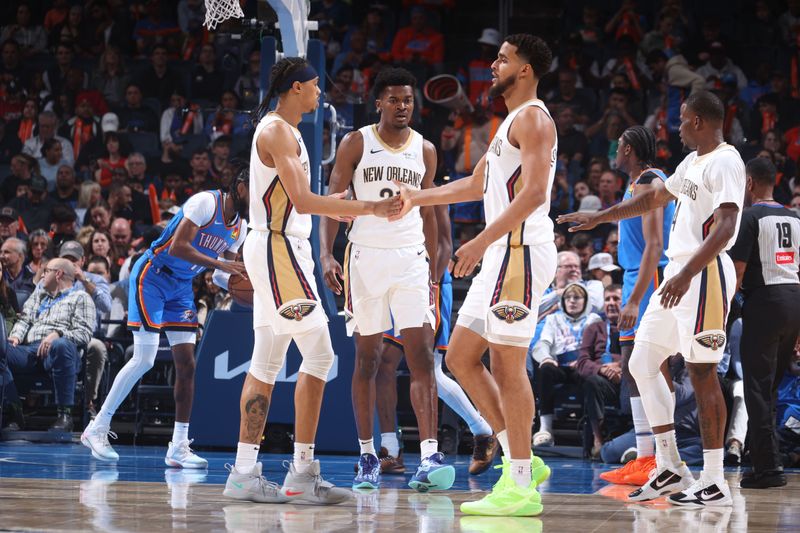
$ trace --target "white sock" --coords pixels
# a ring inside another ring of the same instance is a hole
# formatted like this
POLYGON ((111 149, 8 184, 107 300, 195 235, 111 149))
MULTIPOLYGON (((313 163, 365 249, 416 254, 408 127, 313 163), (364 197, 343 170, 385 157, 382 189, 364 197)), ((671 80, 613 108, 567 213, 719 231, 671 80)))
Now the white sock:
POLYGON ((496 437, 500 444, 503 454, 506 458, 510 458, 510 446, 509 444, 507 431, 505 429, 497 433, 496 437))
POLYGON ((304 473, 310 466, 314 459, 314 445, 312 442, 311 444, 295 442, 294 447, 293 465, 297 473, 304 473))
POLYGON ((174 426, 172 439, 172 443, 176 444, 183 441, 188 440, 189 428, 189 423, 182 423, 175 421, 174 426))
POLYGON ((666 432, 655 435, 656 451, 656 460, 659 468, 676 468, 680 465, 681 461, 676 442, 675 430, 671 430, 666 432))
POLYGON ((373 438, 369 438, 371 439, 363 440, 359 439, 360 450, 360 454, 371 454, 377 456, 374 445, 373 438))
POLYGON ((399 453, 400 449, 400 445, 397 436, 396 432, 392 431, 394 432, 381 433, 381 446, 387 449, 388 454, 393 457, 397 457, 399 453))
POLYGON ((541 414, 540 417, 540 431, 544 431, 552 434, 552 422, 553 414, 541 414))
POLYGON ((704 460, 702 473, 704 474, 706 478, 716 483, 720 483, 724 480, 723 469, 724 452, 722 447, 718 449, 703 449, 703 460, 704 460))
POLYGON ((434 439, 426 439, 420 443, 421 459, 427 458, 434 454, 438 452, 438 441, 434 439))
POLYGON ((250 472, 256 463, 260 447, 257 445, 249 443, 239 442, 237 448, 237 453, 235 463, 235 468, 237 472, 241 474, 250 472))
POLYGON ((512 478, 518 487, 523 488, 528 488, 531 484, 532 479, 531 468, 531 461, 529 457, 525 459, 511 459, 510 461, 512 478))
POLYGON ((630 401, 636 439, 637 458, 654 456, 654 443, 653 434, 650 426, 640 397, 631 397, 630 401))

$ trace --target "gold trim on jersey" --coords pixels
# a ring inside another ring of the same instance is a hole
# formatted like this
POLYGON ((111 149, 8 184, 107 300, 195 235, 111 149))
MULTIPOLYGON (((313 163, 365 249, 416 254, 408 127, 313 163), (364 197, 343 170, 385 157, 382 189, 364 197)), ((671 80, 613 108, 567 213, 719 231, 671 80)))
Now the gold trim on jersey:
POLYGON ((270 287, 272 292, 276 309, 280 309, 284 304, 297 300, 318 300, 312 288, 295 257, 288 239, 285 235, 270 231, 268 239, 267 259, 268 263, 270 287))
MULTIPOLYGON (((512 175, 511 175, 506 183, 506 188, 508 196, 509 204, 513 201, 516 196, 523 188, 523 181, 521 178, 521 164, 512 175)), ((507 244, 509 246, 517 246, 523 244, 525 221, 523 220, 520 225, 513 229, 509 234, 507 244)))
POLYGON ((345 301, 344 303, 345 321, 347 322, 353 318, 353 313, 351 289, 350 261, 351 257, 352 243, 348 242, 345 248, 343 270, 343 289, 345 301))
POLYGON ((725 330, 728 310, 728 303, 726 291, 726 282, 721 260, 718 256, 702 270, 696 320, 694 331, 695 335, 707 330, 725 330))
POLYGON ((265 207, 268 227, 271 231, 284 232, 288 224, 289 217, 292 211, 293 205, 279 177, 277 174, 268 187, 262 199, 265 207))
POLYGON ((395 148, 387 144, 380 136, 377 128, 377 124, 374 124, 370 127, 372 128, 372 132, 378 142, 388 151, 392 153, 400 153, 408 149, 413 141, 414 135, 414 130, 410 128, 409 129, 410 132, 407 139, 401 147, 395 148))

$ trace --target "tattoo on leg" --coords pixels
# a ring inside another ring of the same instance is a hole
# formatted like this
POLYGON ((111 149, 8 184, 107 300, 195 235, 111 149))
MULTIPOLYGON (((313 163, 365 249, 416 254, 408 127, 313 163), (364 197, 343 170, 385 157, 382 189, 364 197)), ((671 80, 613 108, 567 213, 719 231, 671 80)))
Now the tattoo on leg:
POLYGON ((267 416, 269 405, 269 401, 268 397, 260 394, 257 394, 248 400, 245 405, 246 410, 245 417, 245 436, 248 441, 253 442, 260 443, 267 416))

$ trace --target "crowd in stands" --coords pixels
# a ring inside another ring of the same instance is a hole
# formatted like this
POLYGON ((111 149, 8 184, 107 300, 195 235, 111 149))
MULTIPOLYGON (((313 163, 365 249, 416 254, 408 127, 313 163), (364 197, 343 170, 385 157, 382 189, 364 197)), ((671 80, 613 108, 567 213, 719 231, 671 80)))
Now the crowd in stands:
MULTIPOLYGON (((48 331, 33 336, 21 329, 42 298, 45 282, 89 293, 82 313, 92 319, 88 334, 72 340, 83 350, 90 380, 84 408, 94 409, 106 353, 107 319, 125 320, 130 266, 191 193, 229 185, 234 175, 234 158, 248 156, 253 126, 250 112, 260 102, 260 58, 257 39, 243 39, 234 47, 225 23, 216 34, 203 28, 203 0, 11 0, 0 7, 0 265, 0 304, 7 335, 20 335, 21 344, 46 340, 48 331)), ((599 211, 620 201, 631 178, 614 166, 620 135, 629 126, 645 124, 658 138, 656 165, 669 173, 684 156, 677 129, 680 104, 692 90, 711 89, 726 104, 725 139, 739 149, 743 158, 768 157, 778 168, 775 199, 800 213, 800 182, 796 181, 800 142, 800 0, 744 2, 742 16, 677 0, 567 3, 546 36, 555 54, 551 73, 543 78, 538 91, 556 122, 559 149, 550 216, 576 211, 599 211)), ((340 137, 376 118, 370 84, 384 65, 403 65, 419 79, 413 124, 439 149, 437 178, 453 180, 469 175, 507 112, 501 98, 490 99, 491 69, 503 36, 478 20, 469 28, 454 28, 448 16, 463 1, 385 0, 362 6, 340 0, 313 0, 309 16, 320 23, 314 37, 323 42, 326 60, 325 99, 337 107, 340 137), (431 104, 422 97, 424 82, 441 73, 456 75, 471 106, 453 110, 431 104)), ((620 460, 628 434, 609 442, 604 420, 610 407, 624 408, 626 392, 620 383, 618 317, 621 276, 616 257, 619 240, 615 225, 604 225, 587 234, 569 234, 559 226, 554 235, 560 254, 556 278, 540 309, 540 330, 530 349, 530 368, 540 410, 539 430, 557 424, 558 387, 571 386, 581 391, 588 438, 587 453, 611 461, 620 460)), ((679 396, 676 419, 690 446, 697 444, 696 410, 683 363, 677 357, 670 365, 679 396)), ((455 241, 466 242, 484 222, 479 202, 453 208, 455 241)), ((210 281, 210 273, 194 283, 201 320, 213 308, 230 305, 230 299, 210 281)), ((720 366, 721 380, 737 381, 736 343, 731 341, 732 362, 720 366)), ((78 363, 65 355, 52 368, 65 376, 78 363)), ((729 433, 727 444, 744 441, 740 421, 729 433)), ((743 409, 737 387, 729 384, 732 410, 743 409)), ((797 376, 784 389, 797 396, 797 376)), ((243 2, 247 15, 255 14, 255 2, 243 2)))

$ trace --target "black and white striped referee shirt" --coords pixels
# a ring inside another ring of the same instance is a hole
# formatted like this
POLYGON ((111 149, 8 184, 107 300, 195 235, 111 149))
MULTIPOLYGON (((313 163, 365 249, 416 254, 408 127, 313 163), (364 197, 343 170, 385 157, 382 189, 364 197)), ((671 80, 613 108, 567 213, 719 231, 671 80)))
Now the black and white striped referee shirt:
POLYGON ((789 284, 800 284, 798 275, 800 256, 800 218, 795 212, 776 203, 757 203, 743 211, 740 229, 735 245, 728 252, 733 260, 747 263, 742 283, 742 291, 746 293, 760 287, 789 284))

